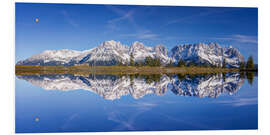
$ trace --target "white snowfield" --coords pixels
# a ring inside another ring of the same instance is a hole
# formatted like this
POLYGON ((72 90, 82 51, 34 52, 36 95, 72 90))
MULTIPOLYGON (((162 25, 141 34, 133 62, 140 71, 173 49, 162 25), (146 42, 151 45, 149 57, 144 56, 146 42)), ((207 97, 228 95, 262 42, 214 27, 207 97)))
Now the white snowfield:
POLYGON ((230 47, 226 48, 222 48, 221 46, 216 43, 204 44, 203 43, 186 45, 181 45, 175 46, 169 53, 163 45, 157 45, 154 47, 145 46, 144 44, 137 41, 130 45, 123 45, 119 42, 111 40, 112 41, 106 41, 97 47, 89 50, 81 51, 70 50, 66 49, 60 50, 47 50, 39 54, 33 56, 25 60, 20 61, 16 64, 21 65, 73 65, 78 64, 101 65, 114 65, 120 63, 124 64, 129 63, 131 54, 134 56, 134 62, 144 62, 145 58, 149 56, 153 58, 159 58, 164 66, 172 61, 176 64, 180 59, 189 62, 193 62, 196 64, 207 64, 219 66, 223 66, 223 63, 225 63, 227 67, 239 67, 240 63, 244 61, 244 59, 240 52, 235 48, 230 47))

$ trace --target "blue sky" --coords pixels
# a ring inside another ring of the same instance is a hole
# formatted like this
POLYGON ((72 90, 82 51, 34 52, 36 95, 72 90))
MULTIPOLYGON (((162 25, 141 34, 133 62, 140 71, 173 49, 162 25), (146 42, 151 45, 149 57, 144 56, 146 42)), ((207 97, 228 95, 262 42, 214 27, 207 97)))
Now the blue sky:
POLYGON ((15 34, 16 62, 20 60, 25 59, 46 50, 68 49, 79 50, 84 50, 94 48, 104 41, 111 40, 119 41, 123 44, 130 45, 135 41, 139 41, 149 46, 154 46, 158 44, 162 44, 166 46, 168 50, 177 45, 188 43, 203 43, 216 42, 220 44, 224 47, 232 46, 239 49, 246 59, 251 55, 257 64, 258 58, 258 8, 241 8, 219 7, 192 7, 170 6, 149 6, 105 5, 77 4, 53 4, 31 3, 16 3, 15 20, 15 34), (36 18, 40 19, 38 23, 34 22, 36 18))

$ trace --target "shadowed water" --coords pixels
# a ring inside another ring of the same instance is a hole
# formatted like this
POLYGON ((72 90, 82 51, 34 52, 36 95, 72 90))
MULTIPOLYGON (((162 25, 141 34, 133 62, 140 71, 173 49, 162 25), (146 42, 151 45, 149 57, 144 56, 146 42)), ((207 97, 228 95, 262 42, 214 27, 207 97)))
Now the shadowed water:
POLYGON ((225 73, 219 74, 183 75, 184 74, 172 75, 161 74, 153 75, 90 75, 86 76, 65 74, 61 75, 17 75, 16 84, 16 132, 22 133, 29 132, 77 132, 120 131, 152 131, 175 130, 205 130, 232 129, 257 129, 257 78, 254 73, 225 73))

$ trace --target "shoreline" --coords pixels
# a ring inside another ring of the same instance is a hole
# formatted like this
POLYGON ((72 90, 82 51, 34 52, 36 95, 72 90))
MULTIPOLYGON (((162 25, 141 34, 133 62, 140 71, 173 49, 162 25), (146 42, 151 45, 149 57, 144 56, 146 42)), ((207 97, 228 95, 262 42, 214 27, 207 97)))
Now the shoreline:
POLYGON ((83 75, 90 74, 207 74, 218 73, 239 72, 250 72, 250 70, 241 70, 238 68, 230 68, 208 67, 200 67, 196 66, 192 67, 157 67, 143 66, 139 67, 133 66, 90 66, 86 65, 66 66, 50 66, 28 65, 16 65, 15 68, 15 74, 18 75, 24 75, 45 74, 85 74, 83 75))

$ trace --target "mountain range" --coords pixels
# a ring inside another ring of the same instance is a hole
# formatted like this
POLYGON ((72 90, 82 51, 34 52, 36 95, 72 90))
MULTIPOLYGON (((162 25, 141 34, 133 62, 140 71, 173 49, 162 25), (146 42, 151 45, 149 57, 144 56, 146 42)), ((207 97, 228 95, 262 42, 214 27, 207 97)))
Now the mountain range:
POLYGON ((79 76, 67 74, 59 75, 17 75, 17 78, 25 80, 36 86, 38 86, 46 90, 53 90, 68 91, 77 90, 81 89, 93 92, 97 94, 105 99, 111 100, 120 99, 122 96, 129 95, 136 99, 142 98, 144 96, 150 94, 154 94, 158 96, 164 95, 169 89, 176 95, 181 96, 186 96, 199 97, 201 98, 206 97, 215 98, 219 96, 224 93, 231 95, 239 90, 244 82, 239 73, 229 73, 227 74, 217 74, 213 75, 197 76, 193 77, 189 76, 179 79, 177 75, 170 77, 166 75, 162 75, 158 81, 148 82, 145 79, 138 77, 132 79, 131 77, 127 76, 103 75, 99 75, 79 76))
POLYGON ((111 40, 112 41, 106 41, 101 44, 95 48, 89 50, 81 51, 70 50, 66 49, 58 50, 47 50, 39 54, 34 55, 31 57, 17 62, 16 65, 44 65, 65 66, 69 66, 81 64, 96 65, 115 65, 120 63, 125 64, 129 63, 131 55, 132 54, 135 62, 144 62, 145 58, 149 56, 153 58, 158 58, 161 60, 161 64, 165 65, 171 62, 176 65, 179 60, 182 60, 189 64, 191 62, 197 65, 201 65, 205 64, 219 66, 223 66, 224 63, 226 67, 239 67, 240 63, 244 61, 243 57, 239 51, 231 46, 227 48, 222 48, 219 44, 215 43, 203 44, 205 43, 191 44, 179 45, 174 47, 169 51, 162 45, 157 45, 153 47, 147 46, 140 42, 136 41, 131 46, 124 45, 119 42, 111 40))

